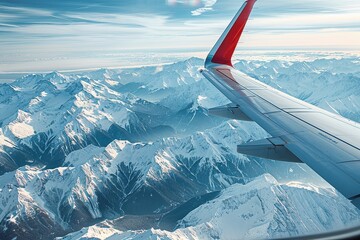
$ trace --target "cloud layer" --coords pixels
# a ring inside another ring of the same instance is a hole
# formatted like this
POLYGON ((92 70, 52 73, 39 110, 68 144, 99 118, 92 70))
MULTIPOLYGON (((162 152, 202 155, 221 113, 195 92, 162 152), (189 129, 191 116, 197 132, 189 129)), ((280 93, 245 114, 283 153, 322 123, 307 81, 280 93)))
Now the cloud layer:
MULTIPOLYGON (((32 62, 43 64, 47 62, 52 62, 52 69, 63 66, 64 62, 77 62, 73 59, 79 59, 95 63, 97 59, 107 63, 103 58, 109 53, 160 52, 208 51, 231 19, 242 3, 237 0, 137 0, 112 1, 96 0, 89 3, 82 0, 64 0, 59 2, 40 0, 35 2, 3 0, 0 6, 0 71, 17 70, 16 66, 32 62)), ((305 49, 360 49, 360 1, 356 0, 330 1, 320 0, 258 0, 245 34, 238 49, 288 48, 305 49)))

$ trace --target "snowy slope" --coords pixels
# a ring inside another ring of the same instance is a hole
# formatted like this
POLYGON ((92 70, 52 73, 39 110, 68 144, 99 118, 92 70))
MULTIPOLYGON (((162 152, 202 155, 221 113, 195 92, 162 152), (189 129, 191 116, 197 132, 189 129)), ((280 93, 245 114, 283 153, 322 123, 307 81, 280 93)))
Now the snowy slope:
POLYGON ((199 207, 187 215, 179 224, 180 228, 194 226, 198 232, 205 225, 214 227, 210 228, 222 239, 234 239, 241 235, 245 239, 272 238, 296 236, 344 228, 359 224, 358 210, 353 206, 346 204, 347 200, 330 189, 323 189, 307 184, 290 183, 286 184, 280 184, 270 175, 264 175, 259 177, 245 186, 237 184, 233 185, 222 192, 221 196, 199 207), (304 215, 304 209, 307 209, 304 215))
MULTIPOLYGON (((162 214, 169 211, 192 198, 209 192, 221 190, 235 183, 245 183, 252 177, 272 169, 287 173, 288 166, 279 166, 272 161, 250 160, 246 157, 236 153, 236 145, 240 143, 266 136, 265 132, 253 123, 242 123, 232 120, 204 132, 197 132, 190 136, 182 138, 169 138, 147 143, 132 143, 121 140, 115 140, 105 148, 90 145, 82 149, 74 151, 67 156, 62 166, 54 169, 20 168, 14 172, 10 172, 0 176, 1 188, 3 193, 0 197, 0 210, 2 214, 0 220, 0 227, 5 235, 11 234, 13 229, 24 228, 24 235, 31 234, 31 229, 36 228, 40 221, 28 222, 28 211, 22 207, 22 202, 27 201, 29 206, 36 207, 40 210, 32 211, 34 219, 39 219, 39 214, 57 227, 55 234, 61 235, 67 232, 76 230, 90 223, 100 221, 105 218, 112 218, 124 215, 162 214)), ((311 172, 306 168, 292 164, 293 173, 286 177, 295 178, 296 174, 311 176, 311 172)), ((43 231, 45 236, 53 232, 43 231)), ((279 176, 285 177, 286 173, 279 176)))
MULTIPOLYGON (((67 156, 63 167, 46 170, 35 168, 21 168, 13 172, 7 173, 0 177, 2 191, 0 208, 1 212, 0 225, 5 229, 10 231, 19 225, 26 224, 22 221, 28 214, 21 206, 24 199, 31 206, 37 206, 45 216, 60 225, 62 232, 83 226, 95 219, 112 216, 119 216, 124 213, 131 214, 149 214, 162 212, 199 194, 221 189, 237 182, 244 182, 243 176, 247 176, 243 169, 252 165, 246 157, 237 154, 234 150, 237 143, 245 141, 252 137, 245 127, 234 120, 204 133, 198 132, 191 136, 180 139, 176 138, 169 138, 150 143, 133 143, 117 140, 111 143, 105 148, 97 147, 90 145, 83 149, 72 152, 67 156), (142 204, 142 208, 138 208, 138 204, 142 204), (12 221, 15 217, 19 221, 12 221)), ((246 127, 258 130, 257 136, 261 137, 264 133, 260 128, 251 124, 246 127)))
POLYGON ((172 232, 153 228, 148 230, 128 231, 118 229, 108 221, 90 227, 84 228, 80 231, 68 235, 61 239, 125 239, 206 239, 260 239, 296 236, 344 228, 359 224, 360 220, 358 209, 348 204, 348 200, 341 196, 333 190, 320 188, 313 185, 292 182, 285 184, 278 183, 273 176, 267 174, 257 178, 245 185, 235 184, 221 192, 219 196, 195 209, 179 222, 178 228, 172 232), (306 213, 302 212, 306 208, 306 213))
POLYGON ((11 95, 1 107, 7 109, 0 119, 2 124, 1 131, 2 138, 7 139, 7 144, 1 142, 0 149, 8 154, 0 155, 0 172, 11 170, 28 162, 33 161, 52 166, 59 166, 67 154, 74 150, 82 148, 89 144, 105 146, 115 138, 132 140, 151 135, 153 129, 157 123, 152 124, 146 119, 142 119, 144 114, 156 121, 160 115, 167 115, 169 111, 167 108, 145 101, 131 94, 121 94, 110 89, 105 84, 86 78, 74 79, 70 80, 57 73, 46 75, 31 75, 18 80, 11 85, 15 92, 11 95))

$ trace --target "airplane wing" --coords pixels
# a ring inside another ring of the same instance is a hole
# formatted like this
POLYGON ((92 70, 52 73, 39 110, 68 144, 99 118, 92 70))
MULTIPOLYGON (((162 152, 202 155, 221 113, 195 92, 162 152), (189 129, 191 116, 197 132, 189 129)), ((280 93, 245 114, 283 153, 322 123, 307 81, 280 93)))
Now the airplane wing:
POLYGON ((232 104, 208 110, 210 113, 230 118, 254 121, 267 131, 272 137, 238 146, 238 152, 254 156, 283 161, 300 162, 305 163, 356 205, 360 207, 360 124, 302 101, 286 94, 248 76, 233 68, 231 58, 256 0, 247 0, 243 5, 223 34, 210 52, 205 62, 205 68, 200 72, 227 97, 231 100, 232 104))

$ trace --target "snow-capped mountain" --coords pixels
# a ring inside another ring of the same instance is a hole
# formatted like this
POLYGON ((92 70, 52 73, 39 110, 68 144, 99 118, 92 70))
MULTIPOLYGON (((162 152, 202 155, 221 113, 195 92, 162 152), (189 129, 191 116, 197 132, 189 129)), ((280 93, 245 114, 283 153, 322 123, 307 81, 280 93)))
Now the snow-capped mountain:
MULTIPOLYGON (((11 83, 0 84, 0 196, 0 239, 49 239, 76 231, 67 237, 73 239, 90 237, 137 238, 159 237, 174 239, 185 238, 231 238, 232 230, 224 227, 228 222, 247 222, 239 231, 250 238, 275 237, 302 234, 312 231, 322 231, 355 223, 358 219, 356 210, 348 201, 335 192, 311 170, 302 164, 282 163, 244 156, 236 152, 236 145, 267 137, 267 133, 254 123, 227 120, 208 115, 206 108, 227 104, 228 100, 197 72, 204 62, 200 59, 192 58, 188 60, 167 65, 126 69, 103 69, 87 72, 36 74, 27 75, 11 83), (243 215, 237 213, 249 211, 254 207, 254 216, 243 215), (253 178, 270 172, 279 182, 269 175, 252 180, 253 178), (295 184, 290 181, 307 182, 303 185, 295 184), (316 202, 321 206, 322 211, 314 207, 316 202), (216 214, 205 209, 217 209, 216 214), (258 201, 267 202, 263 207, 258 201), (296 197, 307 200, 299 202, 296 197), (207 234, 201 235, 206 230, 207 234)), ((358 99, 360 83, 359 59, 355 58, 321 59, 313 61, 238 61, 236 67, 263 82, 306 101, 356 120, 360 120, 360 107, 358 99)))
MULTIPOLYGON (((53 224, 62 229, 57 234, 72 231, 93 221, 105 218, 111 218, 125 214, 136 215, 163 213, 192 198, 210 192, 220 190, 234 183, 243 183, 250 177, 257 174, 250 170, 258 168, 258 162, 250 162, 247 158, 236 153, 236 143, 247 141, 252 138, 264 136, 264 131, 253 124, 242 125, 235 121, 231 121, 205 132, 199 132, 184 138, 169 138, 150 143, 132 143, 122 140, 115 140, 105 148, 90 145, 80 150, 74 151, 67 156, 62 167, 47 170, 35 168, 24 167, 0 176, 1 187, 2 191, 0 210, 4 213, 1 220, 5 234, 10 234, 13 229, 19 228, 23 225, 28 225, 29 229, 23 228, 24 232, 30 233, 33 224, 28 219, 28 210, 22 206, 24 201, 30 206, 41 210, 30 210, 34 215, 32 219, 50 218, 53 224), (253 132, 251 136, 248 128, 253 132)), ((49 234, 43 230, 43 234, 49 234)))
POLYGON ((360 221, 358 209, 346 203, 346 199, 330 189, 319 188, 313 185, 294 182, 283 184, 278 183, 273 176, 266 174, 257 178, 245 185, 239 184, 234 184, 224 190, 187 214, 178 224, 174 231, 161 230, 156 226, 148 230, 128 230, 122 225, 118 225, 119 220, 106 221, 96 225, 84 228, 80 231, 70 234, 61 239, 69 240, 76 239, 192 239, 260 239, 277 238, 302 235, 333 230, 356 225, 360 221), (308 209, 304 215, 303 209, 308 209))
MULTIPOLYGON (((2 138, 0 162, 0 174, 31 162, 37 162, 53 167, 60 166, 65 156, 74 150, 83 148, 89 144, 105 146, 115 139, 124 139, 132 141, 150 139, 154 136, 164 136, 175 131, 168 121, 171 110, 164 106, 144 100, 130 93, 121 93, 110 88, 116 86, 111 79, 95 80, 79 76, 67 77, 56 72, 44 75, 31 75, 21 78, 10 85, 4 84, 0 86, 1 91, 6 93, 2 98, 2 103, 0 107, 3 113, 0 120, 2 124, 0 139, 2 138)), ((183 124, 187 124, 186 119, 183 124)))

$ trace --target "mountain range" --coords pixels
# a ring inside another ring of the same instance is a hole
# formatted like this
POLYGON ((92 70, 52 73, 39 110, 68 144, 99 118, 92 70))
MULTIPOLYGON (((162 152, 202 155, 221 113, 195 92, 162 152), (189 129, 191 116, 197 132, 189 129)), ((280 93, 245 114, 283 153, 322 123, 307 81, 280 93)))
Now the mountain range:
MULTIPOLYGON (((0 239, 52 239, 56 237, 67 239, 180 239, 184 238, 203 239, 232 239, 242 236, 247 239, 269 238, 293 236, 351 226, 360 222, 359 211, 345 198, 303 164, 283 163, 241 155, 236 152, 236 145, 268 137, 267 133, 254 123, 223 119, 208 114, 206 109, 227 104, 228 100, 197 71, 203 64, 203 59, 191 58, 187 60, 170 64, 137 68, 109 69, 69 73, 29 74, 9 83, 0 84, 0 201, 0 239)), ((360 59, 355 56, 335 59, 318 59, 313 61, 255 60, 238 60, 234 67, 259 80, 296 97, 356 121, 360 121, 360 73, 359 69, 360 59)))

